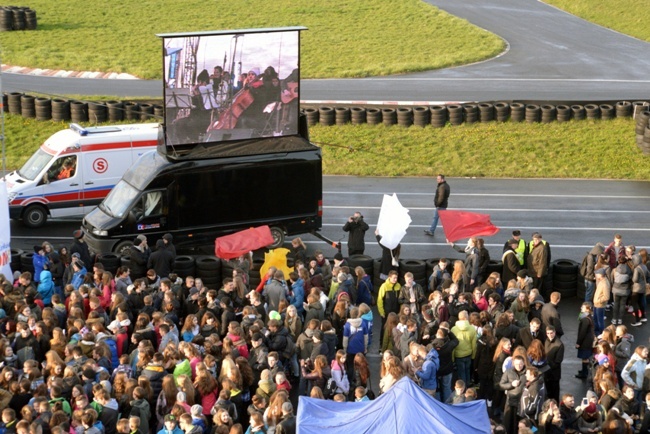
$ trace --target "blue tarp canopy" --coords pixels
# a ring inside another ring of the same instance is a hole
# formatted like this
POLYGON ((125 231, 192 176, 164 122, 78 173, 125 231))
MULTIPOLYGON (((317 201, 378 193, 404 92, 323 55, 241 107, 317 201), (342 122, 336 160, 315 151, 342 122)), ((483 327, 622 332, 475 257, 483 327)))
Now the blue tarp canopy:
POLYGON ((304 397, 300 397, 297 419, 297 434, 315 434, 400 433, 432 432, 443 434, 492 433, 485 400, 453 405, 444 404, 432 398, 407 377, 403 377, 393 387, 373 401, 361 402, 338 402, 304 397))

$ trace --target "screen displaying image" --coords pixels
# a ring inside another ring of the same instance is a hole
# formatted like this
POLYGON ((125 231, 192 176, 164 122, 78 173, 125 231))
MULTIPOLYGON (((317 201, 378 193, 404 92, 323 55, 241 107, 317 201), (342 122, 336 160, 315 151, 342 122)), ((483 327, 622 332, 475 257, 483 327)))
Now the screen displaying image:
POLYGON ((241 140, 253 138, 293 135, 298 133, 299 87, 299 30, 284 31, 252 32, 187 35, 162 35, 164 47, 164 92, 166 136, 167 144, 174 145, 241 140))

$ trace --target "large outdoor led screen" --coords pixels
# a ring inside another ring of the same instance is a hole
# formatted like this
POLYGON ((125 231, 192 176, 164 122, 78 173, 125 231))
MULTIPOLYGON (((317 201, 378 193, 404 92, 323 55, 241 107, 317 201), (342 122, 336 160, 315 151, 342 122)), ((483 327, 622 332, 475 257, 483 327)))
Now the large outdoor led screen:
POLYGON ((285 28, 190 34, 162 34, 164 51, 164 91, 166 140, 168 145, 180 145, 294 135, 298 133, 299 95, 299 37, 301 28, 285 28))

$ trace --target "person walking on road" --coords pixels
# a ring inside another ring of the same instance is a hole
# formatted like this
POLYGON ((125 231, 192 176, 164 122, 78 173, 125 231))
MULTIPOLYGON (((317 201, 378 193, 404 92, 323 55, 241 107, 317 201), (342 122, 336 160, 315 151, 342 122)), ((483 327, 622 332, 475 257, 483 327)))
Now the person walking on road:
POLYGON ((425 235, 434 236, 435 234, 435 230, 437 226, 439 218, 439 210, 446 210, 448 206, 448 201, 450 193, 450 186, 446 183, 445 176, 440 173, 437 177, 437 184, 436 192, 434 198, 434 207, 435 205, 433 220, 431 225, 429 229, 424 231, 425 235))
POLYGON ((343 231, 349 232, 348 243, 348 256, 359 255, 363 255, 365 248, 365 240, 364 242, 365 233, 369 228, 368 224, 364 220, 363 216, 357 210, 354 215, 348 218, 348 220, 343 227, 343 231))
POLYGON ((544 279, 547 274, 548 268, 548 252, 540 234, 535 233, 531 242, 530 251, 528 258, 528 269, 529 273, 533 279, 533 286, 539 290, 540 294, 544 295, 544 279))

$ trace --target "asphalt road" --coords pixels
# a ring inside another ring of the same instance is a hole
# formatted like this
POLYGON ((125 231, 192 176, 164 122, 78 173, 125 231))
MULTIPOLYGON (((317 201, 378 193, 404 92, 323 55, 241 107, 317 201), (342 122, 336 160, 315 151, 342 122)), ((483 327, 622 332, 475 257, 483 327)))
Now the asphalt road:
MULTIPOLYGON (((430 4, 497 34, 507 42, 507 50, 494 59, 470 65, 442 70, 395 76, 358 79, 302 80, 300 100, 307 101, 407 101, 411 102, 516 100, 549 100, 578 101, 629 100, 650 99, 650 82, 646 73, 650 68, 650 44, 592 24, 536 0, 425 0, 430 4)), ((162 81, 82 79, 57 78, 10 74, 3 74, 2 87, 4 91, 28 91, 54 95, 79 94, 162 98, 162 81)))

